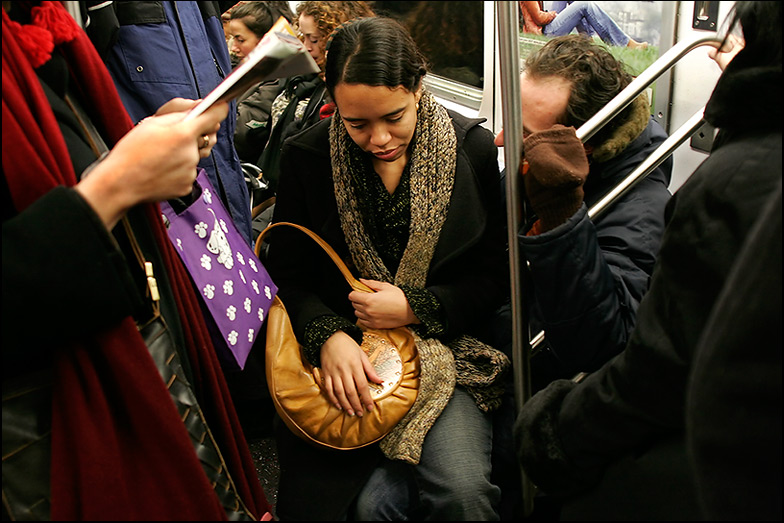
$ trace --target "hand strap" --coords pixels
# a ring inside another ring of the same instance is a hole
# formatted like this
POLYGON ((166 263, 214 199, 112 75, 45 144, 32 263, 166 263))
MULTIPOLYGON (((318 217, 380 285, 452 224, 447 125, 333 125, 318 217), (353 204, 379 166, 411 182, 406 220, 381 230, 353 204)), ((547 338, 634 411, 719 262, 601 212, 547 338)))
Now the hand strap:
POLYGON ((277 222, 269 225, 264 229, 258 237, 255 246, 255 252, 258 257, 260 254, 264 236, 272 229, 279 226, 290 226, 303 232, 313 239, 329 256, 338 268, 352 289, 362 292, 374 292, 372 289, 355 278, 341 258, 337 254, 332 247, 315 233, 303 226, 289 222, 277 222))

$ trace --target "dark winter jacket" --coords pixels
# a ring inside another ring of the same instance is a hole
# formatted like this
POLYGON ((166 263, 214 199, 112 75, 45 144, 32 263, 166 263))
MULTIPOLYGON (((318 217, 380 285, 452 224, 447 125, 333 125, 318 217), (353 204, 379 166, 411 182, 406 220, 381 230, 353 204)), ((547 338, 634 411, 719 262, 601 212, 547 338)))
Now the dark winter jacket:
MULTIPOLYGON (((504 211, 500 200, 497 150, 491 133, 479 125, 481 121, 450 112, 457 138, 457 157, 454 186, 448 212, 433 257, 425 286, 439 299, 447 318, 445 340, 460 334, 476 334, 508 293, 509 277, 503 225, 504 211)), ((377 445, 350 451, 327 451, 310 446, 282 426, 277 435, 281 473, 277 512, 282 519, 333 519, 342 515, 381 458, 377 445)), ((330 120, 326 119, 286 141, 282 154, 282 168, 274 221, 288 221, 306 225, 333 247, 341 258, 352 266, 341 226, 334 194, 328 136, 330 120)), ((353 310, 347 297, 350 289, 330 259, 308 238, 297 230, 279 229, 272 233, 267 267, 279 288, 278 295, 286 306, 296 334, 301 340, 308 321, 322 314, 339 314, 355 322, 353 310)))
MULTIPOLYGON (((583 519, 688 519, 701 517, 696 506, 696 497, 684 441, 685 401, 694 354, 713 308, 746 239, 769 198, 779 190, 782 177, 782 134, 781 65, 744 67, 744 51, 740 51, 719 80, 705 111, 706 119, 720 129, 710 155, 668 203, 666 229, 649 290, 639 306, 636 326, 624 351, 578 385, 567 380, 556 381, 528 401, 522 409, 516 427, 519 454, 529 478, 545 492, 568 497, 583 492, 583 496, 570 502, 565 510, 575 508, 583 519)), ((746 444, 746 428, 739 422, 736 434, 715 433, 716 440, 730 438, 733 455, 726 454, 727 464, 742 479, 746 453, 758 452, 746 444)), ((777 405, 748 404, 767 414, 769 431, 778 423, 779 436, 777 448, 780 457, 780 380, 777 405)), ((754 477, 778 479, 780 497, 781 461, 771 457, 768 468, 753 471, 754 477)), ((728 365, 722 372, 736 373, 737 384, 745 384, 758 379, 728 365)), ((753 500, 747 504, 745 515, 721 514, 730 519, 744 519, 758 508, 753 500)), ((780 288, 762 291, 780 293, 780 288)))
POLYGON ((531 323, 536 332, 545 331, 545 346, 532 360, 532 377, 535 391, 557 378, 570 378, 580 371, 593 372, 624 348, 634 324, 638 305, 647 289, 664 228, 664 209, 671 195, 668 189, 672 167, 670 157, 616 202, 595 222, 588 217, 588 210, 622 181, 650 155, 668 137, 660 125, 651 117, 647 126, 619 155, 605 162, 591 161, 589 175, 584 187, 585 198, 583 207, 564 224, 550 231, 534 236, 519 235, 520 253, 529 263, 532 278, 531 323))
MULTIPOLYGON (((156 112, 159 107, 173 98, 200 99, 210 93, 232 70, 217 2, 114 2, 90 12, 94 21, 89 33, 92 40, 106 42, 110 46, 102 54, 124 104, 133 120, 137 121, 156 112)), ((249 195, 234 145, 234 132, 236 124, 236 103, 231 101, 229 115, 221 124, 216 142, 209 157, 200 161, 199 166, 207 171, 211 184, 218 190, 239 231, 250 244, 251 238, 251 215, 249 195)))

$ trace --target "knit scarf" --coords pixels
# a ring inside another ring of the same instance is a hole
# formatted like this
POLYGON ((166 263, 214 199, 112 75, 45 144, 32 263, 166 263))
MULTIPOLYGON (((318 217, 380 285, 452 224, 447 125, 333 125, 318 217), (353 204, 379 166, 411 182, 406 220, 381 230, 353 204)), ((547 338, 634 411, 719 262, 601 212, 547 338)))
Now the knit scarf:
MULTIPOLYGON (((330 148, 335 192, 342 229, 354 263, 362 277, 424 289, 429 266, 447 214, 454 182, 457 153, 456 135, 449 115, 427 90, 422 90, 410 160, 410 200, 411 216, 408 241, 395 276, 390 273, 371 241, 363 222, 357 197, 356 180, 373 174, 366 171, 366 154, 351 139, 336 109, 330 128, 330 148)), ((452 396, 456 384, 465 386, 483 411, 490 411, 499 405, 502 388, 498 380, 509 366, 509 361, 504 354, 471 337, 463 336, 447 345, 435 338, 422 338, 414 332, 421 367, 419 392, 413 406, 401 421, 381 442, 380 448, 388 458, 419 464, 423 439, 452 396)))

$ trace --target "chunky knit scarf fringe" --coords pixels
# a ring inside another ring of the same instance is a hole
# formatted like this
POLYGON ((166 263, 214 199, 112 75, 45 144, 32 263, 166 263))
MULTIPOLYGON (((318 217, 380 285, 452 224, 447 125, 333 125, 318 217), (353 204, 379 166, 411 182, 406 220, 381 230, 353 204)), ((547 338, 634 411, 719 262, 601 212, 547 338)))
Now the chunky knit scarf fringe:
MULTIPOLYGON (((457 152, 455 131, 447 112, 426 89, 420 99, 410 164, 411 218, 408 241, 396 275, 392 276, 368 236, 359 209, 355 180, 373 173, 366 172, 366 154, 351 140, 336 110, 330 129, 330 148, 335 191, 342 228, 353 260, 361 275, 366 278, 423 288, 430 263, 446 217, 453 187, 457 152)), ((419 463, 423 439, 452 396, 456 383, 465 386, 476 400, 480 410, 489 411, 500 405, 500 378, 509 366, 509 360, 500 352, 473 338, 464 336, 447 346, 435 338, 422 338, 414 333, 421 363, 420 386, 416 401, 406 416, 381 442, 381 449, 389 459, 399 459, 415 464, 419 463)))

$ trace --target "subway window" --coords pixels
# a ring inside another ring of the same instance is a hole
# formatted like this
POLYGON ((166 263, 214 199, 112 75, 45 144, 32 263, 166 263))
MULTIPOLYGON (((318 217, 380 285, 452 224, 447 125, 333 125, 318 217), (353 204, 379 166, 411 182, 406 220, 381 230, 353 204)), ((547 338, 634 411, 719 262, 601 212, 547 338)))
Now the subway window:
POLYGON ((482 1, 388 1, 384 2, 372 2, 373 8, 378 15, 396 18, 407 27, 423 53, 428 60, 431 74, 453 82, 479 89, 484 87, 484 7, 482 1))

